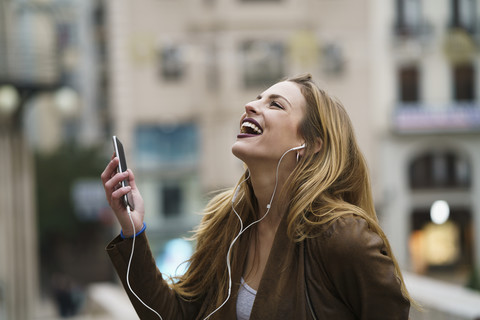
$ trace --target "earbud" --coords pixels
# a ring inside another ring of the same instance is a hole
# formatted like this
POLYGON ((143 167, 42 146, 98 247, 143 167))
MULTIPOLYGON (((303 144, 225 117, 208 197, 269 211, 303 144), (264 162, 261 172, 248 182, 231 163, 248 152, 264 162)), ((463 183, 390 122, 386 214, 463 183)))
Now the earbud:
POLYGON ((288 151, 290 151, 302 149, 306 147, 306 144, 305 143, 300 146, 289 149, 288 151))
MULTIPOLYGON (((287 151, 288 152, 290 151, 302 149, 306 147, 306 144, 305 143, 300 146, 296 147, 295 147, 287 151)), ((298 163, 300 156, 299 152, 297 151, 296 155, 296 159, 297 163, 298 163)))

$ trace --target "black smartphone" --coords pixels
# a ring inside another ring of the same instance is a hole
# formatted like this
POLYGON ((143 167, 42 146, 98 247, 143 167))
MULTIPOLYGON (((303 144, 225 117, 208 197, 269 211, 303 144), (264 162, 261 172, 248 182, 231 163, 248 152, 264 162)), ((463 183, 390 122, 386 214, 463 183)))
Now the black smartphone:
MULTIPOLYGON (((119 157, 119 164, 117 168, 118 173, 119 172, 125 172, 127 169, 127 164, 124 150, 123 145, 119 139, 115 136, 113 136, 112 141, 113 139, 113 143, 115 154, 115 155, 119 157)), ((129 205, 130 209, 134 211, 134 206, 133 199, 130 191, 128 194, 123 197, 123 201, 125 206, 129 205)), ((128 180, 129 179, 126 179, 121 182, 123 188, 124 187, 129 185, 128 180)))

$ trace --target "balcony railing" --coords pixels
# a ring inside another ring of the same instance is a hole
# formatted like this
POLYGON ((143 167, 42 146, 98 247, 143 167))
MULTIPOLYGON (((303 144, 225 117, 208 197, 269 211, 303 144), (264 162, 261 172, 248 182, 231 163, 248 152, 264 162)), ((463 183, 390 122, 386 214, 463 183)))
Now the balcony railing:
POLYGON ((430 42, 433 36, 433 26, 431 22, 424 20, 420 20, 415 23, 402 23, 396 22, 393 26, 393 35, 394 43, 397 45, 404 43, 407 40, 414 40, 419 41, 426 44, 430 42))
POLYGON ((441 106, 435 106, 418 103, 409 103, 397 104, 393 113, 392 126, 394 131, 401 134, 420 134, 443 133, 467 133, 480 132, 480 104, 475 102, 473 103, 453 103, 449 105, 441 106))

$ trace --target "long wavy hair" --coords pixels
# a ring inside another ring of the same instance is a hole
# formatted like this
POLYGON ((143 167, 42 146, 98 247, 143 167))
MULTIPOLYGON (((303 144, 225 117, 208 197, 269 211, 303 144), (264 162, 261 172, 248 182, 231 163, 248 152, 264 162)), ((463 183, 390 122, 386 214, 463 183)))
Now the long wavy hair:
MULTIPOLYGON (((366 220, 370 228, 382 238, 387 249, 387 253, 393 261, 402 292, 405 298, 413 302, 405 286, 401 272, 387 239, 378 222, 374 207, 366 162, 358 147, 351 122, 342 104, 317 87, 310 74, 285 79, 298 84, 306 101, 305 115, 299 127, 300 133, 306 144, 305 152, 288 178, 278 199, 284 199, 288 196, 287 210, 288 236, 293 242, 300 242, 308 238, 317 236, 321 226, 328 224, 345 215, 352 214, 359 216, 366 220), (321 140, 321 150, 316 153, 315 146, 321 140)), ((190 260, 188 271, 171 286, 183 299, 194 300, 200 298, 209 303, 208 310, 212 311, 222 303, 227 296, 228 284, 228 275, 225 259, 230 244, 240 229, 240 222, 232 210, 232 201, 236 187, 220 193, 213 198, 206 207, 202 221, 195 231, 194 239, 197 243, 196 249, 190 260)), ((241 184, 247 177, 247 170, 237 184, 239 191, 234 205, 246 225, 257 219, 257 203, 250 181, 241 184)), ((239 262, 235 252, 235 245, 231 256, 233 265, 239 262)), ((253 236, 247 233, 241 237, 253 236)))

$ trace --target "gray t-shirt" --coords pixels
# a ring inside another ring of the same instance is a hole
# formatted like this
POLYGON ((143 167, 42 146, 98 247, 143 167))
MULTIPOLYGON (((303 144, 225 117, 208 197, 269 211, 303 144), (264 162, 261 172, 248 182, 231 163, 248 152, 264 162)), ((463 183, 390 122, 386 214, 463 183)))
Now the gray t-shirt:
POLYGON ((237 302, 236 306, 237 320, 249 320, 251 312, 253 306, 257 291, 251 288, 245 281, 242 276, 241 281, 241 285, 238 292, 237 302))

